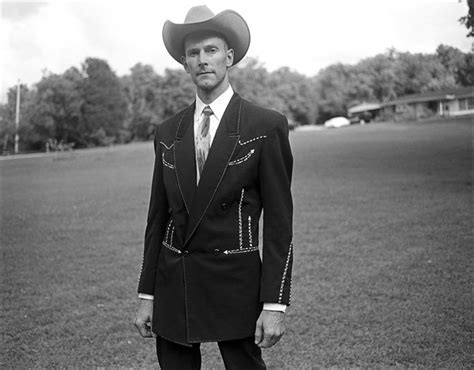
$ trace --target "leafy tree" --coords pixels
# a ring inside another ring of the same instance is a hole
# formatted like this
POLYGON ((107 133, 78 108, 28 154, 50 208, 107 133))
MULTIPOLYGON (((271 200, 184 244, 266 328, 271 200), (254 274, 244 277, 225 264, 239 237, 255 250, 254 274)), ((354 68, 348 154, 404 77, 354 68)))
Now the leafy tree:
POLYGON ((15 132, 15 128, 13 123, 9 116, 9 108, 8 104, 0 104, 0 137, 2 149, 2 153, 7 153, 13 151, 13 139, 15 132))
POLYGON ((81 88, 83 95, 84 102, 82 106, 82 118, 80 127, 86 134, 86 145, 105 145, 113 142, 120 141, 120 132, 123 126, 126 113, 126 101, 121 86, 120 80, 111 69, 106 61, 95 58, 87 58, 82 66, 82 72, 85 77, 81 88))
POLYGON ((316 91, 314 86, 306 76, 290 70, 287 66, 272 72, 269 76, 269 86, 271 95, 280 105, 279 110, 287 116, 292 121, 305 125, 314 123, 317 115, 317 107, 315 103, 317 99, 316 91))
POLYGON ((455 75, 456 81, 459 85, 464 86, 474 86, 474 58, 473 53, 464 54, 462 61, 458 66, 457 70, 455 71, 455 75))
POLYGON ((257 59, 251 58, 247 58, 242 65, 233 68, 230 73, 231 82, 234 89, 244 97, 249 100, 260 105, 277 110, 287 115, 290 121, 294 121, 300 124, 306 124, 313 123, 317 115, 317 108, 314 103, 316 99, 316 93, 313 85, 310 79, 303 75, 293 71, 286 67, 281 68, 271 73, 270 74, 257 59))
POLYGON ((394 71, 395 57, 395 51, 392 49, 385 54, 379 54, 374 57, 365 59, 358 63, 355 67, 355 73, 354 80, 355 84, 354 89, 355 93, 354 100, 358 100, 358 103, 370 101, 376 101, 381 102, 389 100, 396 96, 395 86, 397 78, 394 71))
POLYGON ((353 84, 351 80, 354 74, 351 66, 339 63, 330 66, 320 71, 314 79, 314 81, 319 99, 317 103, 319 110, 318 123, 322 123, 328 119, 335 116, 345 116, 346 114, 349 103, 354 95, 353 84))
POLYGON ((472 53, 464 53, 460 50, 451 46, 440 44, 436 50, 436 57, 444 67, 446 71, 454 80, 456 85, 465 86, 470 86, 474 85, 474 78, 472 72, 474 69, 472 53))
POLYGON ((83 133, 80 126, 81 116, 81 110, 83 103, 83 99, 81 89, 83 78, 79 71, 73 67, 66 71, 63 75, 51 74, 44 75, 40 82, 36 84, 36 92, 34 100, 35 109, 31 118, 31 122, 39 136, 42 143, 45 143, 49 138, 55 139, 59 142, 67 143, 72 142, 81 146, 86 146, 87 142, 84 131, 83 133))
POLYGON ((440 44, 437 48, 435 53, 436 57, 446 70, 454 71, 455 72, 459 66, 463 62, 464 54, 462 51, 454 47, 448 45, 440 44))
POLYGON ((269 73, 257 59, 253 58, 246 58, 243 62, 230 70, 230 80, 232 85, 236 92, 237 92, 247 99, 257 104, 278 110, 281 105, 280 103, 275 102, 275 99, 271 97, 271 92, 268 86, 269 84, 269 73))
POLYGON ((196 92, 195 91, 195 87, 187 73, 182 69, 165 69, 165 73, 161 81, 158 98, 163 107, 162 113, 163 119, 167 119, 186 107, 194 101, 196 92))
POLYGON ((131 140, 147 140, 153 137, 155 127, 163 120, 163 97, 160 90, 162 85, 163 78, 155 73, 151 66, 139 63, 130 69, 132 74, 122 77, 123 90, 128 102, 127 116, 125 122, 124 128, 129 134, 131 140))
POLYGON ((397 77, 396 84, 396 92, 398 96, 417 93, 455 86, 455 82, 453 73, 447 70, 440 61, 435 56, 427 54, 421 54, 399 53, 394 68, 397 77))
POLYGON ((464 16, 459 19, 460 22, 465 25, 469 32, 468 32, 467 36, 470 37, 474 37, 474 0, 467 0, 468 8, 468 15, 464 16))

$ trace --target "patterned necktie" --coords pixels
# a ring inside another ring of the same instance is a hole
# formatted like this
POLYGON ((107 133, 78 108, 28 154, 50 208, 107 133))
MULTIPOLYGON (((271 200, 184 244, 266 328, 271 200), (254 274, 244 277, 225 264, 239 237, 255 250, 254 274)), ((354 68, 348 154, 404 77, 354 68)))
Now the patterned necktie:
POLYGON ((196 136, 196 159, 199 173, 199 177, 200 177, 206 161, 210 147, 210 134, 209 130, 210 124, 210 117, 213 113, 210 107, 206 106, 201 113, 203 113, 201 123, 199 124, 196 136))

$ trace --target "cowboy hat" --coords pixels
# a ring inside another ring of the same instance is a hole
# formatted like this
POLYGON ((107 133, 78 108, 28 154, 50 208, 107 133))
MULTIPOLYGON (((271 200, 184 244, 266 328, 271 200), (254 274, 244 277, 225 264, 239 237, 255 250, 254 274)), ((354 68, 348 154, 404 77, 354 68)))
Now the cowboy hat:
POLYGON ((225 39, 229 47, 234 50, 234 65, 238 63, 245 55, 250 45, 250 32, 248 26, 243 17, 233 10, 225 10, 216 15, 206 6, 204 5, 190 8, 183 24, 177 24, 167 20, 164 25, 162 34, 164 43, 167 50, 174 59, 181 63, 181 57, 184 56, 184 40, 189 34, 200 31, 211 31, 221 34, 225 39))

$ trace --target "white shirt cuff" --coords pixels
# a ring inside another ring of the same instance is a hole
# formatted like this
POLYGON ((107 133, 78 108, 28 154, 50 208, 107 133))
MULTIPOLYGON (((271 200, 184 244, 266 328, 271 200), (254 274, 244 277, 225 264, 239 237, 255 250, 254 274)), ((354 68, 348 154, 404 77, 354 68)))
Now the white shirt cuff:
POLYGON ((283 304, 273 303, 264 303, 263 306, 263 310, 276 311, 285 312, 287 307, 287 306, 283 304))
POLYGON ((154 296, 152 295, 141 293, 139 293, 138 296, 140 299, 153 300, 154 300, 154 296))

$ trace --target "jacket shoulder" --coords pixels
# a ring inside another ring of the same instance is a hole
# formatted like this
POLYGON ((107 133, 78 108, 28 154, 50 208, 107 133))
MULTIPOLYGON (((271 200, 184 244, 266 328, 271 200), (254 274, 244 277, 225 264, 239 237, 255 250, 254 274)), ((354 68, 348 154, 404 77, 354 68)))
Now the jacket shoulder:
POLYGON ((174 129, 173 134, 177 127, 187 110, 191 108, 191 105, 190 105, 180 111, 171 117, 167 119, 157 126, 157 130, 161 131, 160 132, 160 133, 169 131, 174 129))
POLYGON ((171 117, 167 119, 158 125, 155 129, 155 142, 159 141, 163 143, 168 146, 174 139, 179 125, 184 116, 189 109, 193 106, 191 104, 171 117))
POLYGON ((270 131, 274 129, 279 129, 288 130, 288 122, 286 116, 279 112, 278 111, 261 106, 244 99, 242 99, 243 104, 242 108, 242 112, 243 118, 247 121, 252 122, 259 126, 262 130, 266 131, 270 131))

